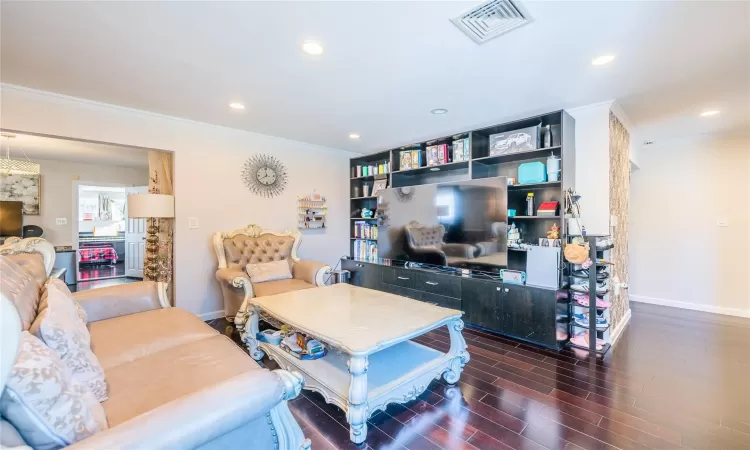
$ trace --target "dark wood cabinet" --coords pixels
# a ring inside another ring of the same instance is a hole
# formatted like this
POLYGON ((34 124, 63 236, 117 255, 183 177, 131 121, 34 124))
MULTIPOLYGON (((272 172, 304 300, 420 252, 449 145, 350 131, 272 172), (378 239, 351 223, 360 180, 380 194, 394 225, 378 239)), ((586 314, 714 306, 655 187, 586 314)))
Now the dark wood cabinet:
POLYGON ((556 335, 556 291, 524 285, 504 284, 498 281, 481 279, 431 272, 423 270, 383 265, 372 262, 363 262, 345 259, 341 265, 342 269, 351 271, 350 283, 362 287, 378 290, 440 306, 464 311, 463 321, 467 324, 553 348, 557 348, 556 335))
POLYGON ((350 271, 350 284, 366 288, 381 290, 380 275, 381 267, 377 265, 358 262, 350 260, 342 260, 342 269, 350 271))
POLYGON ((502 288, 503 300, 502 328, 503 332, 520 338, 550 345, 554 345, 556 336, 555 315, 556 310, 555 291, 527 286, 505 284, 502 288))
POLYGON ((387 284, 409 288, 414 288, 415 279, 416 275, 416 271, 392 267, 382 267, 382 282, 387 284))
POLYGON ((471 279, 463 279, 461 282, 462 306, 465 313, 464 320, 467 323, 500 332, 504 331, 502 323, 503 305, 501 292, 502 284, 495 282, 471 279))

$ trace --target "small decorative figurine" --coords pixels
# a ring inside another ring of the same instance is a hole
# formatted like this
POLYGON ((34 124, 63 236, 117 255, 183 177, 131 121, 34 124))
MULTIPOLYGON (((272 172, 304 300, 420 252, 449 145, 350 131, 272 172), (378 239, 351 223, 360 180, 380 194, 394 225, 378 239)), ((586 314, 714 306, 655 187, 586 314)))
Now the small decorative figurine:
POLYGON ((362 208, 361 215, 362 218, 373 218, 373 211, 367 208, 362 208))
POLYGON ((553 224, 549 231, 547 233, 547 238, 550 239, 559 239, 559 232, 560 228, 557 224, 553 224))

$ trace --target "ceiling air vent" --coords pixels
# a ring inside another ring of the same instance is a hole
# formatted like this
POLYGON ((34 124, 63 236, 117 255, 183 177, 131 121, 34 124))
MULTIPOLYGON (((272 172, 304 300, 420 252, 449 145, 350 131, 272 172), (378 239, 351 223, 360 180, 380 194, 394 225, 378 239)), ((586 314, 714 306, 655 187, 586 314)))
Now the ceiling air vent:
POLYGON ((490 0, 475 7, 450 20, 475 42, 481 44, 500 35, 527 24, 533 20, 527 11, 518 1, 504 0, 490 0))

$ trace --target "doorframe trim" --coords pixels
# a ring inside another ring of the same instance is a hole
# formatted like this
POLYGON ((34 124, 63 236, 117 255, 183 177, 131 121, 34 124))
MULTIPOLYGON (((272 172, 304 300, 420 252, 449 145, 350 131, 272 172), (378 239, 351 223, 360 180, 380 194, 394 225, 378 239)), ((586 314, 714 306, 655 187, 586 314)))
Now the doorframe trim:
MULTIPOLYGON (((79 282, 78 278, 80 269, 79 264, 80 260, 79 255, 79 186, 121 187, 125 188, 138 187, 137 185, 122 183, 118 183, 78 180, 73 180, 72 186, 73 208, 72 241, 72 245, 75 255, 75 283, 79 282)), ((126 247, 126 258, 127 256, 127 245, 126 247)))

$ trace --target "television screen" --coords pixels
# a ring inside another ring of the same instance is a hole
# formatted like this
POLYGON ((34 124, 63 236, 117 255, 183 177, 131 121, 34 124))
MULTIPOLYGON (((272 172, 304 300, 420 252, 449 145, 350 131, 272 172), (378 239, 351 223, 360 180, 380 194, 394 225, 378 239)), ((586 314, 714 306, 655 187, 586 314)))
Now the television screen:
POLYGON ((0 237, 22 236, 22 219, 23 203, 20 201, 0 201, 0 237))
POLYGON ((382 218, 378 232, 378 257, 442 266, 492 270, 507 267, 507 182, 505 177, 491 178, 386 189, 378 194, 378 209, 382 218))

